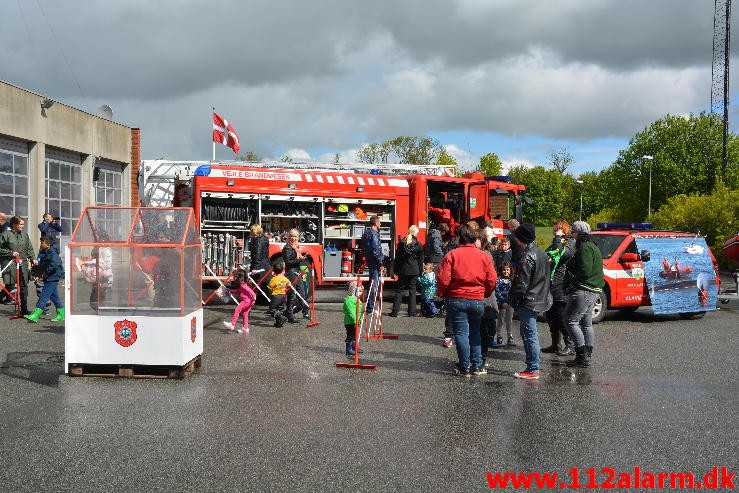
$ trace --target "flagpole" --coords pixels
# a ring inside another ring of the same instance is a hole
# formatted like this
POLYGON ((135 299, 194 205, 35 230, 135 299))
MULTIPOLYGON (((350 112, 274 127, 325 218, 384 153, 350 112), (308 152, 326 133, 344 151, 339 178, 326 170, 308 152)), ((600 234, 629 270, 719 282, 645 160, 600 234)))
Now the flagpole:
MULTIPOLYGON (((215 142, 212 137, 212 159, 211 163, 215 161, 215 142)), ((212 127, 213 123, 213 116, 215 113, 215 109, 216 108, 212 107, 211 124, 212 127)))

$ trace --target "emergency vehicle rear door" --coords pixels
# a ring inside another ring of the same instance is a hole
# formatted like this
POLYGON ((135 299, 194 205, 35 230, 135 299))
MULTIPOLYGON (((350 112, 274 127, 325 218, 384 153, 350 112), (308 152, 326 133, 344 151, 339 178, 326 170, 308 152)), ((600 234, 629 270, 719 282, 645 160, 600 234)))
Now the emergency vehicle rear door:
POLYGON ((468 195, 468 212, 467 217, 471 220, 481 219, 483 223, 488 219, 487 215, 488 207, 488 188, 486 182, 481 182, 477 183, 469 184, 468 195))

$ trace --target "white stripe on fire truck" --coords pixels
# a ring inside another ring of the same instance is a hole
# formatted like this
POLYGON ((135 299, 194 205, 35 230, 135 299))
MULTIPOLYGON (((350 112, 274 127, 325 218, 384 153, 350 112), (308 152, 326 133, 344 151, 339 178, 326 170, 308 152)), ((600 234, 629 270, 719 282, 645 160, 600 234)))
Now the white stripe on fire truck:
POLYGON ((329 175, 325 178, 327 178, 328 183, 333 184, 334 182, 334 177, 330 175, 329 175))
POLYGON ((613 279, 628 279, 633 277, 631 274, 631 270, 615 269, 604 269, 604 276, 613 279))
POLYGON ((343 184, 344 184, 344 180, 343 177, 339 176, 335 177, 337 178, 338 183, 343 184))
POLYGON ((359 185, 365 185, 364 180, 363 178, 359 177, 357 179, 359 185))
POLYGON ((400 179, 388 179, 388 185, 390 186, 402 188, 408 188, 409 186, 408 182, 406 180, 400 179))
POLYGON ((383 179, 378 178, 377 181, 379 186, 385 187, 384 186, 386 185, 383 179))
POLYGON ((323 179, 322 175, 316 175, 316 178, 319 183, 323 183, 323 179))
POLYGON ((375 184, 375 182, 373 178, 367 178, 368 184, 374 186, 375 184))
POLYGON ((349 184, 353 185, 355 183, 353 178, 350 176, 346 178, 348 179, 347 180, 349 184))
POLYGON ((306 177, 306 181, 309 182, 313 182, 313 178, 312 175, 308 174, 306 174, 305 177, 306 177))

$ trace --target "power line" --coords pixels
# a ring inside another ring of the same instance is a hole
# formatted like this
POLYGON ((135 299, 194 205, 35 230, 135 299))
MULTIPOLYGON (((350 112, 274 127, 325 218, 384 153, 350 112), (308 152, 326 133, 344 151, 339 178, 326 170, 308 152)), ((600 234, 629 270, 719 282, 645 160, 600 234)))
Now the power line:
POLYGON ((63 58, 71 74, 73 79, 79 90, 81 97, 86 98, 72 68, 70 63, 50 23, 49 22, 44 10, 39 1, 40 0, 36 0, 36 2, 48 27, 63 58))

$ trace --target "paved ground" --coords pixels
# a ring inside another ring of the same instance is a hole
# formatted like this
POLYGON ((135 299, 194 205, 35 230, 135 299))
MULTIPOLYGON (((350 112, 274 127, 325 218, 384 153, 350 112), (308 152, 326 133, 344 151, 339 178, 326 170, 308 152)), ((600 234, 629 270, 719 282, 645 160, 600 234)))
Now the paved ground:
MULTIPOLYGON (((319 326, 312 328, 287 324, 282 330, 268 326, 261 308, 253 317, 251 336, 239 336, 222 330, 221 322, 231 309, 224 307, 207 308, 204 362, 199 372, 181 381, 71 378, 62 375, 63 329, 49 322, 0 321, 0 347, 2 406, 0 413, 0 490, 7 491, 481 491, 487 489, 486 471, 555 471, 565 476, 573 467, 663 471, 682 470, 702 473, 714 466, 728 466, 737 472, 739 452, 739 364, 737 360, 739 313, 728 309, 709 313, 701 320, 687 322, 676 317, 654 318, 647 308, 631 314, 610 313, 606 322, 598 326, 593 368, 571 372, 555 357, 543 357, 543 378, 538 382, 514 380, 511 373, 523 368, 521 347, 496 351, 490 375, 465 379, 450 375, 456 352, 440 347, 441 319, 385 318, 388 332, 398 333, 400 339, 368 341, 364 360, 379 365, 378 371, 337 369, 333 363, 344 360, 340 305, 319 305, 319 326)), ((547 326, 540 323, 543 344, 549 343, 547 326)))

